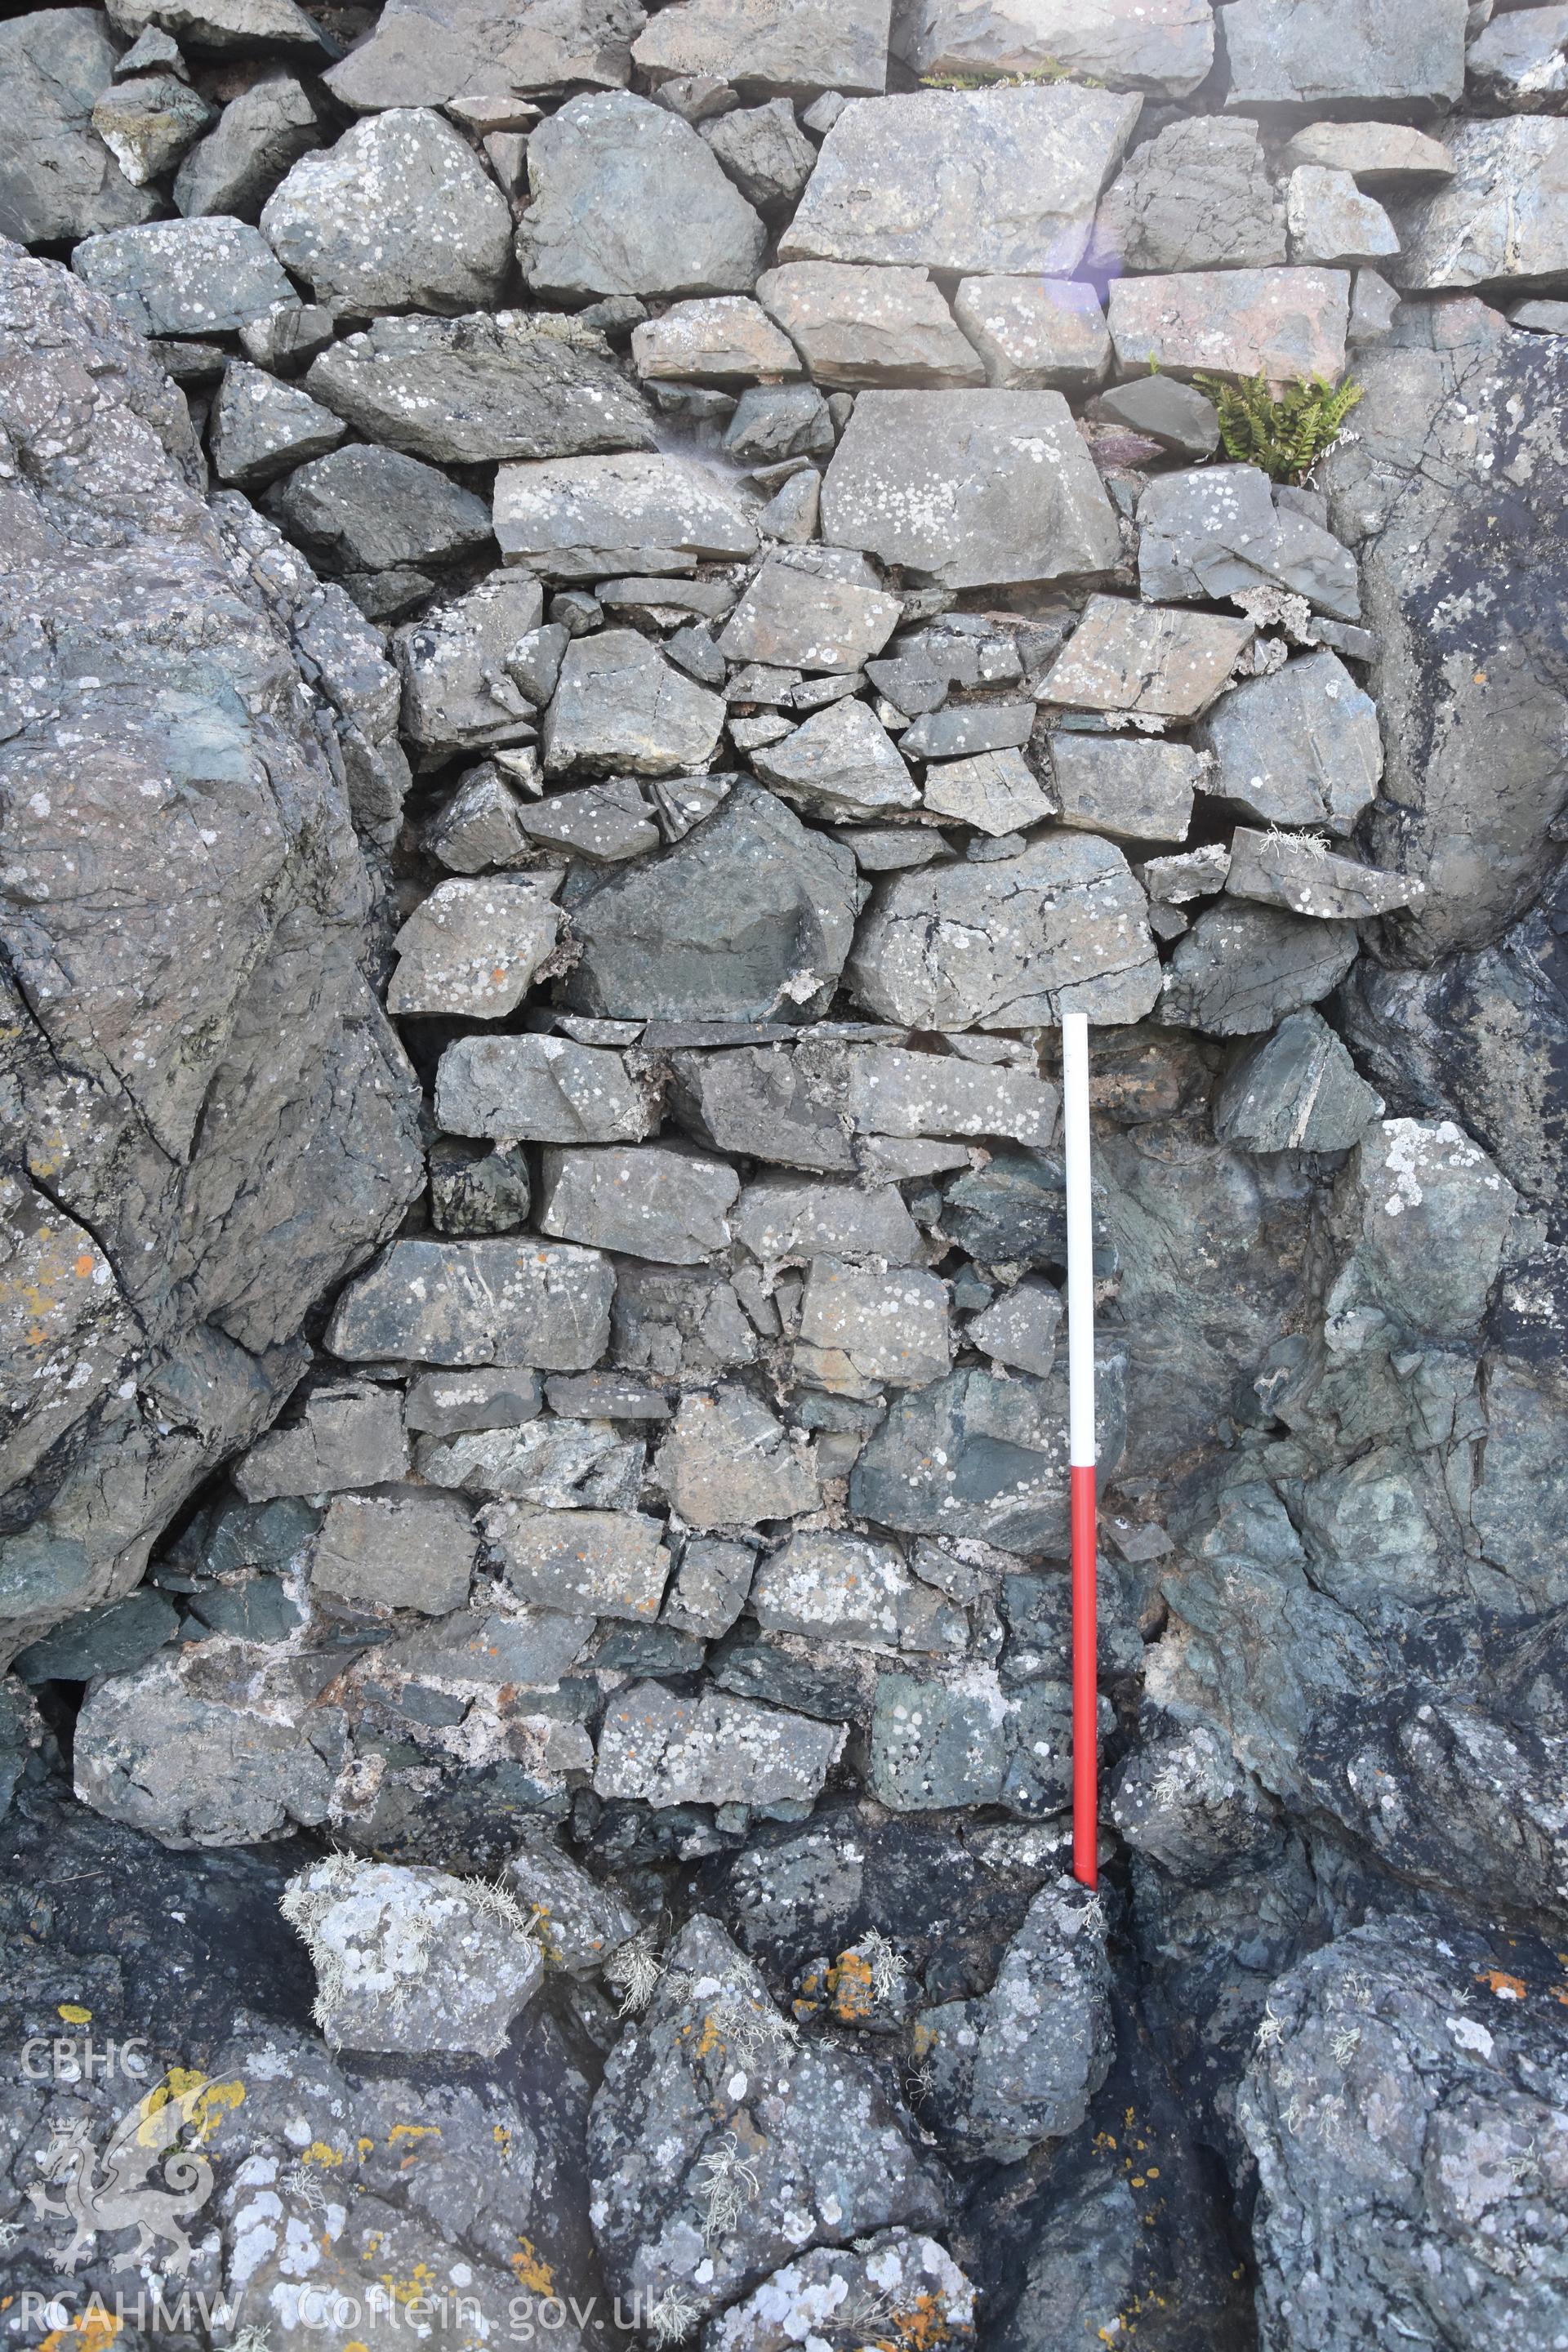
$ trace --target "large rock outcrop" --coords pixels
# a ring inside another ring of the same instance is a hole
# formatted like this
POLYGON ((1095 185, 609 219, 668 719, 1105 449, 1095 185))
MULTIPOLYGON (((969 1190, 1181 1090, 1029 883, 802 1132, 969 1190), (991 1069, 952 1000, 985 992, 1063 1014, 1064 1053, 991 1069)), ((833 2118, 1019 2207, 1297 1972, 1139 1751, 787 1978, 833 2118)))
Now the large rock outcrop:
POLYGON ((0 1639, 12 1650, 61 1617, 133 1586, 155 1538, 207 1471, 271 1419, 308 1360, 300 1334, 309 1310, 394 1225, 420 1181, 413 1079, 366 975, 374 887, 350 816, 354 797, 384 822, 397 808, 396 685, 375 637, 336 592, 323 592, 242 499, 209 507, 185 405, 140 345, 78 280, 7 246, 0 255, 0 421, 5 434, 5 715, 0 726, 0 931, 6 1003, 3 1052, 9 1146, 5 1202, 6 1360, 0 1639))

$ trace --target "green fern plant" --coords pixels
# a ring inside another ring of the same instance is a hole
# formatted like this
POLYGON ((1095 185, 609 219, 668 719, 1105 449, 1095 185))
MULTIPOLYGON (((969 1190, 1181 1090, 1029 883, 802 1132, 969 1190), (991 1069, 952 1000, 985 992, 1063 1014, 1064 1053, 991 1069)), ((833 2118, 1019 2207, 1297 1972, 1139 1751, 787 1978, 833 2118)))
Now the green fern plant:
POLYGON ((1303 482, 1314 465, 1338 440, 1348 416, 1363 396, 1363 386, 1349 378, 1336 389, 1320 375, 1301 380, 1276 394, 1264 373, 1235 383, 1200 374, 1194 383, 1216 405, 1222 446, 1234 461, 1257 466, 1277 482, 1296 485, 1303 482))

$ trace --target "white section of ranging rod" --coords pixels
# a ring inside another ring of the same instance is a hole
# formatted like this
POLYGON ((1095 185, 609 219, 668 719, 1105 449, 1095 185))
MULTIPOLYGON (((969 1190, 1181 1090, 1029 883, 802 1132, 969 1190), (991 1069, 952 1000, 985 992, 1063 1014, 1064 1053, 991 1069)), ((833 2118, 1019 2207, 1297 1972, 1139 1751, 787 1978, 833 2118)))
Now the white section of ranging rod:
POLYGON ((1088 1026, 1087 1016, 1068 1013, 1062 1017, 1063 1104, 1068 1284, 1069 1463, 1076 1467, 1092 1466, 1096 1461, 1096 1426, 1088 1026))

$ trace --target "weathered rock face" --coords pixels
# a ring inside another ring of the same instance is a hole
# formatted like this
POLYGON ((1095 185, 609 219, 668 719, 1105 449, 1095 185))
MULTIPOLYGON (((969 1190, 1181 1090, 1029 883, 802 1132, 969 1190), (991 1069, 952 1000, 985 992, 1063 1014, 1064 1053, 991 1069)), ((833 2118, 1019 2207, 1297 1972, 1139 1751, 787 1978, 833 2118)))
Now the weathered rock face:
POLYGON ((14 1281, 35 1303, 18 1334, 5 1461, 15 1568, 5 1587, 11 1642, 136 1582, 158 1531, 213 1463, 271 1418, 302 1363, 298 1333, 306 1310, 395 1222, 418 1183, 412 1076, 372 997, 361 961, 371 894, 342 781, 342 743, 371 766, 394 719, 392 677, 356 617, 300 573, 250 511, 205 510, 180 404, 95 298, 56 269, 5 258, 5 425, 27 469, 12 480, 11 668, 18 691, 5 747, 6 950, 14 980, 8 1063, 19 1163, 11 1180, 14 1281), (321 646, 322 692, 302 698, 294 646, 310 638, 321 646), (95 909, 106 900, 119 910, 109 931, 95 909))
POLYGON ((1364 615, 1380 644, 1370 683, 1384 713, 1387 763, 1384 802, 1370 828, 1380 860, 1426 883, 1426 896, 1392 925, 1401 960, 1419 961, 1493 943, 1532 897, 1564 786, 1559 747, 1563 710, 1563 686, 1548 647, 1557 550, 1552 509, 1566 461, 1561 410, 1568 361, 1555 339, 1510 334, 1479 307, 1452 312, 1443 348, 1369 353, 1365 364, 1373 416, 1363 441, 1332 458, 1328 474, 1337 526, 1361 556, 1364 615), (1445 481, 1439 491, 1427 470, 1435 450, 1444 452, 1445 481))
POLYGON ((1269 2009, 1277 2029, 1259 2043, 1240 2099, 1240 2123, 1259 2167, 1263 2281, 1259 2297, 1265 2340, 1327 2346, 1358 2325, 1379 2325, 1394 2295, 1432 2342, 1457 2329, 1501 2326, 1527 2344, 1547 2344, 1561 2304, 1558 2255, 1541 2235, 1563 2193, 1547 2117, 1563 2098, 1563 2046, 1533 1993, 1548 1955, 1539 1945, 1498 1969, 1485 1937, 1436 1933, 1424 1920, 1396 1917, 1359 1929, 1294 1969, 1275 1987, 1269 2009), (1374 2244, 1370 2215, 1384 2216, 1374 2244), (1332 2299, 1322 2284, 1331 2264, 1332 2299))

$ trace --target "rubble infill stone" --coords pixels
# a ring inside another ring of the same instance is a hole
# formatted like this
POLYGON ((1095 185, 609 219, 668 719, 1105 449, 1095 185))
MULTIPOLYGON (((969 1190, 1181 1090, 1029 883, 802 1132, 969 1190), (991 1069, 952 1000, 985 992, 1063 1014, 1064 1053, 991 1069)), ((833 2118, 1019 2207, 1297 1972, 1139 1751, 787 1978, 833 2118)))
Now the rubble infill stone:
POLYGON ((448 1365, 531 1365, 544 1370, 584 1371, 598 1362, 607 1344, 615 1274, 608 1261, 596 1250, 526 1239, 443 1243, 416 1239, 395 1242, 342 1293, 325 1340, 331 1352, 349 1360, 397 1358, 448 1365))
POLYGON ((1118 278, 1109 289, 1109 323, 1119 373, 1125 379, 1146 373, 1151 363, 1183 380, 1204 372, 1243 378, 1262 373, 1274 383, 1289 383, 1316 375, 1336 383, 1344 373, 1352 280, 1347 271, 1310 268, 1226 270, 1118 278))
POLYGON ((846 1727, 816 1721, 709 1688, 697 1699, 679 1696, 660 1684, 649 1681, 611 1702, 599 1735, 593 1786, 600 1797, 637 1799, 657 1808, 690 1803, 757 1805, 815 1801, 844 1745, 846 1727))

